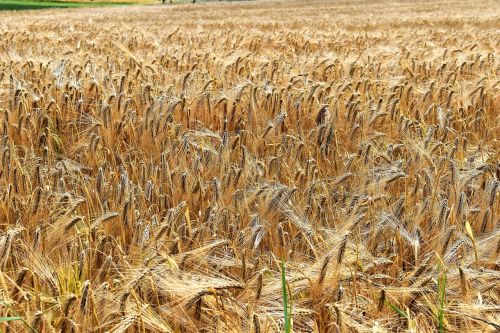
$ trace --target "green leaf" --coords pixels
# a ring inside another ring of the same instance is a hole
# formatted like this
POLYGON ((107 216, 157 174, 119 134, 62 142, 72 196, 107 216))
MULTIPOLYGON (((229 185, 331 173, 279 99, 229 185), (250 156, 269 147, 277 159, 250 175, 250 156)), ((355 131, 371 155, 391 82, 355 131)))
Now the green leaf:
POLYGON ((4 322, 17 321, 22 320, 22 318, 20 317, 0 317, 0 323, 4 322))
POLYGON ((390 308, 401 316, 407 319, 409 319, 409 318, 408 314, 404 311, 403 311, 396 306, 391 303, 387 300, 386 299, 386 303, 390 308))
POLYGON ((288 304, 287 288, 285 263, 286 262, 282 261, 281 266, 281 273, 283 301, 284 320, 285 324, 285 332, 287 333, 291 333, 291 325, 290 310, 288 304))
POLYGON ((439 307, 438 312, 439 332, 442 333, 445 331, 444 318, 445 307, 446 299, 446 274, 445 272, 439 277, 438 278, 438 299, 439 307))

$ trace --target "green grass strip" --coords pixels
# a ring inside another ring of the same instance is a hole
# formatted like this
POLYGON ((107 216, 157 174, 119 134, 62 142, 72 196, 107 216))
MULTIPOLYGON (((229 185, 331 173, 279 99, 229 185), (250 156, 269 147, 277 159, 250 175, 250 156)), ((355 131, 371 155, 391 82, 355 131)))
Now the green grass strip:
POLYGON ((46 1, 28 1, 6 0, 0 0, 0 10, 21 10, 38 9, 61 8, 71 8, 94 7, 110 6, 119 5, 126 5, 134 3, 112 2, 68 2, 46 1))

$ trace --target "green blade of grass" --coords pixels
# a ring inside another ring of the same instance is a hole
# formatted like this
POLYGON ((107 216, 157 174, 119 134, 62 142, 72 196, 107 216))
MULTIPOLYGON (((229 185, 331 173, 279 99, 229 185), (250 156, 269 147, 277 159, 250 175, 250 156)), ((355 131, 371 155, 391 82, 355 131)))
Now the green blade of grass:
POLYGON ((283 260, 281 263, 281 280, 282 284, 283 306, 284 317, 285 327, 285 332, 287 333, 291 333, 291 319, 289 316, 288 298, 287 294, 287 290, 286 273, 285 263, 283 260))
POLYGON ((446 273, 443 273, 438 279, 438 299, 439 307, 438 314, 439 332, 442 333, 445 331, 444 318, 445 303, 446 289, 446 273))
POLYGON ((400 309, 396 306, 391 303, 387 300, 386 299, 386 303, 390 308, 401 316, 407 319, 409 319, 409 318, 408 314, 400 309))
MULTIPOLYGON (((25 326, 29 328, 32 332, 37 333, 39 332, 31 326, 23 317, 19 316, 19 313, 11 309, 11 310, 15 315, 16 316, 6 317, 0 317, 0 323, 4 322, 17 321, 22 321, 25 326)), ((10 308, 10 305, 6 304, 3 302, 2 301, 2 305, 7 306, 5 307, 10 308)), ((2 333, 1 330, 0 333, 2 333)))
POLYGON ((15 321, 19 321, 23 319, 20 317, 0 317, 0 323, 5 322, 15 321))

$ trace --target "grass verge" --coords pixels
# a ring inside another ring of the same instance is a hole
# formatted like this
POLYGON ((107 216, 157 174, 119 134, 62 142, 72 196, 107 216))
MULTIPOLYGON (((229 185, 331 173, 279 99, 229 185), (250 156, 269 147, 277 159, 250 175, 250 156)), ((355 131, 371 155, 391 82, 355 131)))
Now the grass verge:
POLYGON ((27 1, 5 0, 0 0, 0 10, 25 10, 38 9, 61 8, 70 8, 93 7, 109 6, 118 5, 127 5, 132 3, 122 2, 77 2, 43 1, 27 1))

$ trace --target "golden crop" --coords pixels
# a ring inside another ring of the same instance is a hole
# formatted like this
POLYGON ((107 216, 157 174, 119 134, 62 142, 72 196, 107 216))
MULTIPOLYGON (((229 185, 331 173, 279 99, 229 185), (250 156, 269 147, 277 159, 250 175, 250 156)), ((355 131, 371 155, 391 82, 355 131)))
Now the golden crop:
POLYGON ((281 262, 285 261, 294 332, 493 332, 500 329, 500 90, 499 79, 500 7, 497 1, 367 2, 299 1, 197 4, 0 13, 0 317, 21 317, 23 321, 0 322, 2 332, 283 332, 281 262))

